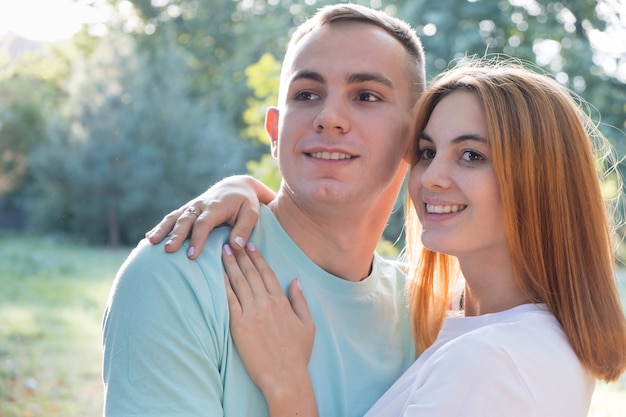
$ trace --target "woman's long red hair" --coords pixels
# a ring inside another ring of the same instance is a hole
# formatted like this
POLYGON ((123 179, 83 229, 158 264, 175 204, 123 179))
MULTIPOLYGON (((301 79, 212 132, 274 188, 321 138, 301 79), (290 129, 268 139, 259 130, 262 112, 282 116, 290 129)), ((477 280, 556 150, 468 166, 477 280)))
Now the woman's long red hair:
MULTIPOLYGON (((532 302, 545 303, 561 324, 575 352, 581 361, 597 378, 609 381, 617 379, 626 369, 626 319, 621 307, 617 289, 611 217, 601 191, 601 179, 598 174, 600 150, 595 139, 605 141, 598 132, 590 132, 592 125, 587 115, 566 89, 550 78, 517 65, 483 64, 451 69, 438 77, 418 103, 416 133, 423 130, 436 104, 446 95, 458 89, 464 89, 477 95, 483 104, 495 171, 505 211, 505 231, 516 278, 532 302)), ((429 251, 419 243, 420 225, 410 200, 407 206, 407 256, 411 278, 408 288, 417 348, 424 349, 433 343, 445 317, 460 272, 455 257, 429 251)))

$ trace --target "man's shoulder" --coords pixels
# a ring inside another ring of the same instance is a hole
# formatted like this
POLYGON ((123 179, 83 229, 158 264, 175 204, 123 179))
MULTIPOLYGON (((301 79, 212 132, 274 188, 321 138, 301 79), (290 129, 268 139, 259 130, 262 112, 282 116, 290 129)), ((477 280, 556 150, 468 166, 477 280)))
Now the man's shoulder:
MULTIPOLYGON (((119 317, 121 312, 131 312, 137 317, 143 317, 148 322, 154 323, 157 317, 169 317, 167 312, 177 311, 180 306, 185 312, 211 310, 211 314, 203 314, 203 316, 212 316, 221 320, 228 314, 220 254, 198 260, 187 259, 186 249, 182 248, 173 253, 166 253, 162 244, 153 245, 143 240, 132 252, 118 271, 112 287, 107 305, 107 316, 112 312, 116 312, 119 317)), ((211 252, 210 248, 206 248, 207 255, 211 252)))
MULTIPOLYGON (((228 240, 229 229, 225 227, 220 227, 211 232, 200 255, 197 260, 190 260, 187 256, 189 245, 188 239, 176 252, 169 253, 165 251, 164 242, 152 245, 145 238, 134 248, 118 270, 117 281, 133 282, 137 285, 153 286, 160 280, 168 281, 173 286, 182 276, 186 281, 196 276, 209 276, 213 269, 221 271, 221 246, 228 240)), ((221 282, 221 272, 217 281, 221 282)))

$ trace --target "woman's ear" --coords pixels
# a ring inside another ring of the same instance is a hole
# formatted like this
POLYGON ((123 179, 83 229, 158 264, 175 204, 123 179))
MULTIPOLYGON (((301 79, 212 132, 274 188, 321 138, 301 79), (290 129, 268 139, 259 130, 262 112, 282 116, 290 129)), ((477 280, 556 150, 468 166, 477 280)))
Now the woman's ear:
POLYGON ((278 150, 278 135, 279 113, 279 108, 271 106, 267 109, 266 113, 265 124, 265 128, 267 133, 270 138, 271 149, 271 153, 274 158, 277 158, 278 150))

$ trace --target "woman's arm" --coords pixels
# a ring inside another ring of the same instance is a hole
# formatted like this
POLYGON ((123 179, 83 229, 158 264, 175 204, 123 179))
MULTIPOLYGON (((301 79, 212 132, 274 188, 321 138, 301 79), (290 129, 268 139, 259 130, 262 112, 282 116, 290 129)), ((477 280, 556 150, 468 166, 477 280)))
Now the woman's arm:
POLYGON ((233 226, 229 242, 235 247, 243 248, 249 237, 258 217, 260 203, 267 204, 275 198, 275 193, 261 182, 250 176, 238 175, 225 178, 212 186, 204 193, 168 214, 156 226, 146 233, 146 237, 150 243, 155 244, 160 242, 169 234, 169 238, 165 245, 166 252, 174 252, 179 249, 191 231, 191 238, 188 253, 188 258, 195 259, 203 249, 204 243, 210 231, 221 224, 227 223, 233 226))
POLYGON ((225 279, 230 315, 230 330, 238 351, 250 376, 266 397, 271 417, 297 416, 302 417, 317 417, 318 413, 313 389, 307 366, 311 355, 314 340, 315 328, 297 279, 293 281, 289 288, 289 300, 285 295, 273 272, 253 245, 249 242, 245 250, 233 251, 227 244, 224 248, 223 259, 225 270, 225 279))

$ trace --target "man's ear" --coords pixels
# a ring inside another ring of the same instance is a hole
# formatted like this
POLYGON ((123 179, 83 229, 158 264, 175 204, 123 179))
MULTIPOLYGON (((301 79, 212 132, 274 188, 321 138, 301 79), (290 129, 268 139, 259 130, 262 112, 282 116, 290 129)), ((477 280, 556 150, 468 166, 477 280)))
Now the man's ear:
POLYGON ((266 113, 265 124, 265 128, 267 133, 270 138, 271 148, 271 153, 274 158, 277 158, 278 150, 278 135, 279 113, 279 108, 271 106, 267 109, 266 113))

